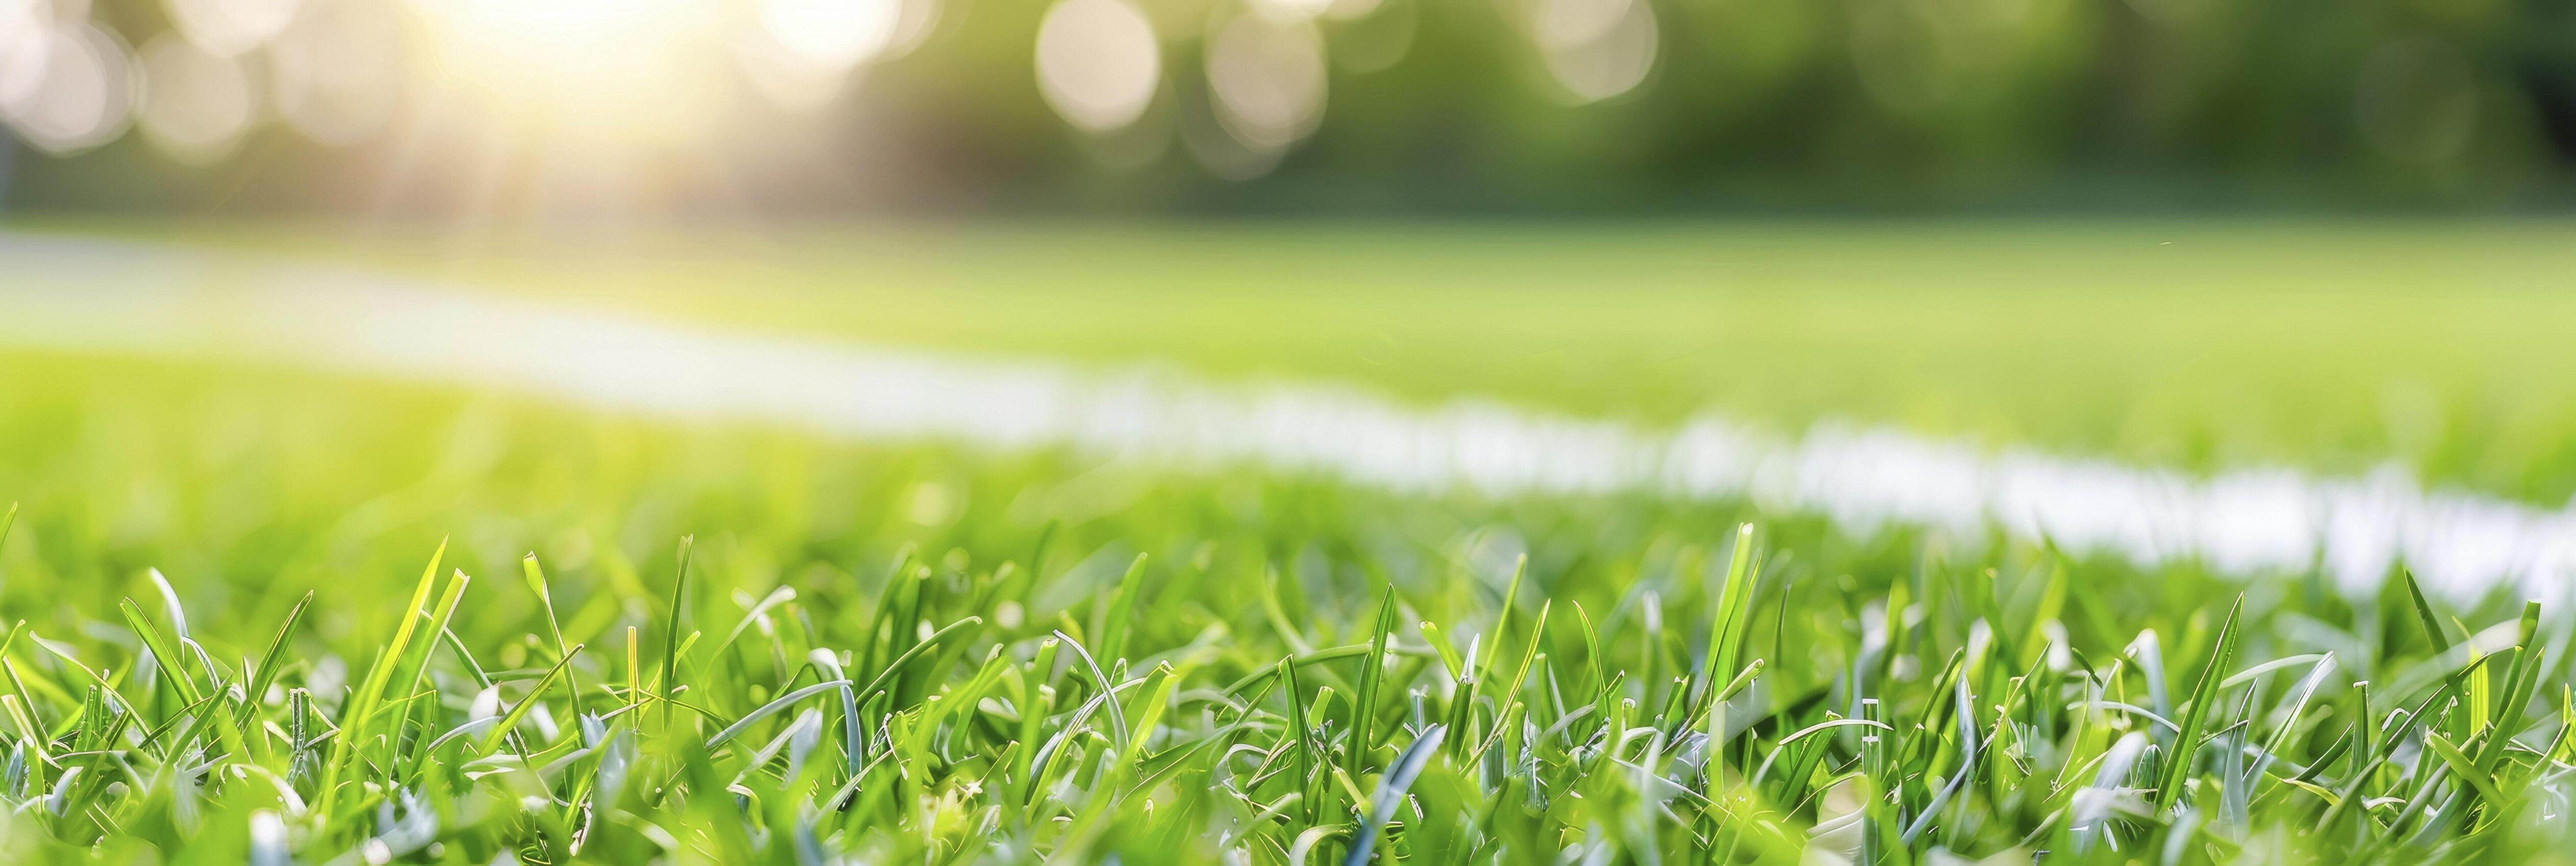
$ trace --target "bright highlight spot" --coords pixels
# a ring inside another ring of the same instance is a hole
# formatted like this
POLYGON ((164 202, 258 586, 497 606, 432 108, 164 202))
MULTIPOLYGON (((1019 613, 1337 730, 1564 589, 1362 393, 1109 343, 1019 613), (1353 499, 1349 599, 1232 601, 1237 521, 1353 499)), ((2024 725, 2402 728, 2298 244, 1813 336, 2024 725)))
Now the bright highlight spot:
POLYGON ((205 51, 221 57, 232 57, 256 48, 283 32, 295 18, 301 4, 298 0, 166 0, 165 4, 172 23, 187 40, 205 51))
POLYGON ((1061 117, 1080 130, 1097 134, 1119 129, 1136 121, 1149 106, 1161 80, 1160 45, 1150 20, 1126 0, 1059 0, 1041 22, 1036 49, 1036 71, 1042 96, 1061 117))
POLYGON ((1532 37, 1551 76, 1578 102, 1595 102, 1621 95, 1642 84, 1656 62, 1659 37, 1657 21, 1648 3, 1637 0, 1540 0, 1532 16, 1532 37))
POLYGON ((1375 12, 1384 5, 1385 0, 1330 0, 1326 4, 1326 16, 1336 20, 1355 20, 1366 17, 1375 12))
POLYGON ((37 19, 38 11, 29 0, 0 0, 0 117, 5 117, 10 106, 28 98, 43 81, 51 44, 52 28, 37 19))
POLYGON ((901 0, 763 0, 760 7, 761 24, 776 44, 797 59, 817 66, 834 67, 845 70, 875 57, 893 44, 905 9, 901 0))
POLYGON ((1206 63, 1207 75, 1227 131, 1253 150, 1281 150, 1311 132, 1320 118, 1326 98, 1326 70, 1323 44, 1311 26, 1303 23, 1280 23, 1257 16, 1240 16, 1227 23, 1212 41, 1206 63))
POLYGON ((166 33, 146 46, 141 57, 147 94, 139 118, 142 129, 157 147, 184 162, 209 163, 230 154, 252 121, 257 103, 248 75, 236 59, 214 55, 185 39, 166 33))
POLYGON ((711 68, 722 59, 717 40, 706 37, 722 23, 722 6, 715 0, 414 0, 432 62, 445 84, 463 89, 511 121, 593 136, 675 135, 697 131, 711 113, 721 81, 711 68))
POLYGON ((121 134, 132 110, 133 85, 123 47, 111 36, 87 24, 46 29, 30 28, 5 43, 6 56, 0 56, 0 116, 26 141, 44 151, 60 154, 82 151, 106 143, 121 134))
POLYGON ((1540 47, 1551 52, 1573 49, 1600 40, 1627 18, 1636 0, 1541 0, 1535 12, 1535 38, 1540 47))
POLYGON ((1324 13, 1336 5, 1335 0, 1252 0, 1251 6, 1257 12, 1276 21, 1291 23, 1310 20, 1324 13))
POLYGON ((308 138, 327 145, 350 145, 372 138, 389 123, 403 90, 402 41, 398 23, 382 5, 343 0, 313 8, 278 36, 269 49, 271 97, 275 107, 288 124, 308 138))
POLYGON ((818 64, 803 60, 779 44, 766 29, 756 27, 740 34, 733 53, 738 73, 749 88, 775 106, 794 112, 812 112, 825 108, 840 94, 853 76, 853 70, 848 66, 818 64))

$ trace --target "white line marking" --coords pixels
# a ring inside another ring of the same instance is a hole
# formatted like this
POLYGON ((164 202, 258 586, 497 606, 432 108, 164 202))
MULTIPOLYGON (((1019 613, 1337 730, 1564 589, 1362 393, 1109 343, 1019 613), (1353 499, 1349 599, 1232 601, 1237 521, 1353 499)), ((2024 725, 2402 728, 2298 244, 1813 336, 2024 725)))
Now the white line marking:
POLYGON ((1412 493, 1468 489, 1496 495, 1645 491, 1685 497, 1748 497, 1761 508, 1821 513, 1857 534, 1893 524, 1941 527, 1971 540, 1991 524, 2022 540, 2052 539, 2066 549, 2111 552, 2148 568, 2195 556, 2217 573, 2246 577, 2321 567, 2349 592, 2370 591, 2401 557, 2433 591, 2468 600, 2505 581, 2533 596, 2562 589, 2576 557, 2576 516, 2474 493, 2423 489, 2396 466, 2358 478, 2313 478, 2288 468, 2246 468, 2207 478, 2019 448, 1994 453, 1888 428, 1821 423, 1794 440, 1713 415, 1661 430, 1465 399, 1425 410, 1354 388, 1315 383, 1219 384, 1162 369, 1089 374, 1064 365, 721 331, 592 307, 514 298, 359 271, 292 265, 229 266, 208 254, 102 242, 0 235, 0 344, 173 357, 230 356, 432 383, 502 387, 595 407, 666 417, 741 419, 797 425, 853 440, 947 440, 1000 449, 1066 447, 1195 465, 1244 463, 1412 493))

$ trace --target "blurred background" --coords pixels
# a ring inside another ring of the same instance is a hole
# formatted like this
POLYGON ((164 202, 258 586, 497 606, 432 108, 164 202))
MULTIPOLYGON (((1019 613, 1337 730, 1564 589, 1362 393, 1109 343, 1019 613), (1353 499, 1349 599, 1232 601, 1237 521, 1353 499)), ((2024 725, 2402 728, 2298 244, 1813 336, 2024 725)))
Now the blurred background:
MULTIPOLYGON (((2471 491, 2556 509, 2576 495, 2576 294, 2576 0, 0 0, 0 350, 23 371, 48 353, 271 358, 283 347, 339 345, 367 315, 407 325, 402 373, 446 385, 509 384, 490 357, 429 361, 431 344, 501 346, 516 324, 569 313, 1101 373, 1180 369, 1224 383, 1331 382, 1426 407, 1472 398, 1666 429, 1709 414, 1782 433, 1885 427, 1982 453, 2028 447, 2204 475, 2270 467, 2471 491), (392 291, 545 302, 421 324, 387 304, 331 321, 322 302, 392 291)), ((529 364, 586 364, 579 339, 523 348, 529 364)), ((630 364, 619 385, 649 390, 664 371, 630 364)))
MULTIPOLYGON (((2576 0, 0 0, 0 499, 64 521, 37 531, 119 554, 58 562, 62 575, 194 560, 257 576, 278 542, 404 557, 477 520, 512 524, 473 543, 506 567, 545 533, 580 526, 644 562, 691 525, 740 526, 731 502, 777 502, 783 551, 810 526, 865 527, 856 558, 882 562, 896 539, 963 548, 952 528, 1067 524, 1101 544, 1140 533, 1135 504, 1211 466, 1292 483, 1439 493, 1436 507, 1572 497, 1564 512, 1532 512, 1532 537, 1600 538, 1635 504, 1684 491, 1718 507, 1824 518, 1862 542, 1895 525, 2119 553, 2131 568, 2327 574, 2360 587, 2403 558, 2443 592, 2565 581, 2576 557, 2576 0), (859 479, 801 505, 799 448, 859 479), (624 436, 703 441, 711 455, 621 450, 624 436), (1655 443, 1705 440, 1716 459, 1680 461, 1655 443)), ((1305 519, 1232 492, 1212 514, 1294 548, 1305 519)), ((1411 530, 1431 550, 1463 530, 1435 515, 1411 530)))
POLYGON ((907 213, 1791 213, 2013 211, 2399 210, 2554 211, 2576 203, 2576 3, 2565 0, 0 0, 0 202, 17 213, 274 214, 501 221, 579 216, 907 213))

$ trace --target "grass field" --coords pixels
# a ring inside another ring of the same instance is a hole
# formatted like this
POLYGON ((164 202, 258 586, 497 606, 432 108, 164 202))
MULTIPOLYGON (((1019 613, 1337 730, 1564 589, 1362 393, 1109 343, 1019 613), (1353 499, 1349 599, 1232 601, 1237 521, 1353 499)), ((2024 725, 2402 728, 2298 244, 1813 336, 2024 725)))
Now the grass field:
MULTIPOLYGON (((2149 573, 2076 551, 1900 528, 1854 537, 1812 517, 1647 496, 1401 495, 1251 468, 1170 474, 1088 454, 841 442, 753 425, 667 423, 567 409, 520 396, 356 380, 265 366, 0 353, 0 504, 20 502, 0 544, 0 731, 12 741, 0 848, 10 859, 136 862, 1306 862, 2229 862, 2267 860, 2554 862, 2569 859, 2569 598, 2424 598, 2403 581, 2351 598, 2312 574, 2238 584, 2185 564, 2149 573)), ((1711 407, 1788 426, 1833 416, 2199 468, 2269 461, 2341 472, 2395 459, 2432 478, 2547 504, 2576 488, 2562 348, 2566 226, 1632 229, 877 231, 524 250, 383 239, 329 256, 492 287, 641 307, 677 318, 955 349, 1361 381, 1421 400, 1463 393, 1653 422, 1711 407)), ((255 229, 211 242, 312 254, 310 237, 255 229)))
POLYGON ((2560 220, 2319 222, 2075 219, 2050 222, 1597 222, 1442 225, 1283 223, 896 226, 620 233, 536 242, 271 226, 64 224, 41 227, 309 256, 499 289, 665 313, 681 319, 947 349, 1093 361, 1177 363, 1208 374, 1350 380, 1422 400, 1476 393, 1601 416, 1665 422, 1710 409, 1794 428, 1824 417, 1900 424, 1916 431, 2200 469, 2275 463, 2351 474, 2394 460, 2428 479, 2555 505, 2576 494, 2576 378, 2562 323, 2575 320, 2576 223, 2560 220))

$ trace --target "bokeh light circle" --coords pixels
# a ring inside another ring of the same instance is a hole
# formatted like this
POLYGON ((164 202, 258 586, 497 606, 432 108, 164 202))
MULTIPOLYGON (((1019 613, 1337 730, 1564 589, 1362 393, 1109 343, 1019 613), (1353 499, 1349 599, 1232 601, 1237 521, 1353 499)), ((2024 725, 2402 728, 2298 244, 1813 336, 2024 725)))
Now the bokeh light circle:
POLYGON ((1241 15, 1223 25, 1211 41, 1205 63, 1210 92, 1215 96, 1227 130, 1251 148, 1273 150, 1282 149, 1313 131, 1325 106, 1327 82, 1323 43, 1311 25, 1301 22, 1282 23, 1259 15, 1241 15))
POLYGON ((1041 22, 1036 48, 1035 65, 1041 94, 1050 107, 1069 124, 1088 133, 1105 133, 1134 123, 1150 104, 1161 80, 1160 43, 1150 19, 1126 0, 1058 0, 1041 22))
POLYGON ((7 106, 27 98, 43 82, 52 44, 53 29, 49 22, 38 19, 39 10, 31 0, 0 0, 0 112, 5 112, 7 106))
POLYGON ((1254 11, 1276 21, 1290 23, 1310 20, 1323 15, 1335 5, 1335 0, 1251 0, 1250 5, 1254 11))
POLYGON ((248 73, 237 58, 216 55, 175 34, 163 34, 146 45, 139 58, 146 86, 138 121, 143 133, 162 151, 184 162, 204 164, 231 154, 255 118, 258 107, 257 94, 248 73))
POLYGON ((759 17, 764 30, 777 45, 797 61, 820 67, 834 67, 845 70, 875 57, 894 43, 905 12, 903 0, 760 0, 759 17))
POLYGON ((86 24, 53 27, 41 31, 42 48, 25 48, 23 39, 10 49, 12 56, 33 51, 41 62, 29 68, 10 63, 7 99, 0 102, 0 115, 23 139, 39 149, 56 154, 76 153, 111 141, 124 131, 133 108, 135 84, 124 48, 110 33, 86 24))
POLYGON ((817 112, 831 105, 854 76, 851 66, 813 63, 780 45, 766 27, 755 27, 737 35, 733 54, 738 74, 749 89, 774 106, 795 113, 817 112))
POLYGON ((300 0, 164 0, 171 23, 190 42, 207 52, 223 57, 235 56, 258 47, 285 30, 295 19, 301 5, 300 0))
POLYGON ((314 141, 328 145, 350 145, 370 139, 387 126, 404 91, 400 24, 381 5, 350 0, 322 0, 279 35, 269 49, 271 98, 280 116, 293 128, 314 141))
POLYGON ((1532 14, 1531 33, 1551 77, 1579 104, 1604 100, 1627 93, 1646 81, 1658 58, 1659 25, 1650 5, 1644 0, 1539 0, 1532 14))
POLYGON ((1539 0, 1533 13, 1533 37, 1542 49, 1551 52, 1574 49, 1601 39, 1630 15, 1632 9, 1641 4, 1636 0, 1539 0))

